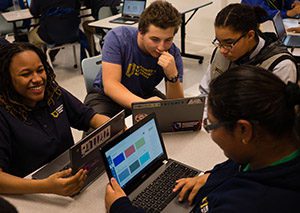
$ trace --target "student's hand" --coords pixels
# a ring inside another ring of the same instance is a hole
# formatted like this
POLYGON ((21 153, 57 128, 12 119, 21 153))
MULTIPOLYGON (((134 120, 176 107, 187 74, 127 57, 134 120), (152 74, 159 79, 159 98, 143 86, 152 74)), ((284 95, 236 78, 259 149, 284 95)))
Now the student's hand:
POLYGON ((68 169, 53 174, 46 179, 48 187, 49 187, 49 193, 52 193, 65 196, 72 196, 78 193, 83 186, 87 176, 87 171, 82 169, 78 171, 75 175, 71 176, 72 169, 68 169))
POLYGON ((287 16, 292 17, 296 16, 296 15, 300 14, 300 4, 296 3, 298 4, 293 5, 295 6, 291 8, 293 9, 287 11, 287 16))
POLYGON ((178 72, 176 66, 175 60, 173 56, 169 53, 167 51, 163 51, 165 52, 162 52, 160 57, 158 59, 158 63, 163 69, 165 74, 169 79, 173 77, 177 76, 178 72))
POLYGON ((291 5, 292 7, 292 8, 300 5, 300 1, 296 1, 291 5))
POLYGON ((287 31, 290 32, 300 33, 300 27, 290 27, 292 28, 288 28, 287 31))
POLYGON ((161 98, 157 96, 152 96, 154 97, 151 97, 147 99, 144 100, 146 101, 156 101, 163 100, 161 98))
POLYGON ((173 192, 175 192, 181 189, 181 190, 178 196, 179 196, 178 201, 182 202, 187 194, 188 196, 187 200, 191 206, 193 202, 193 201, 199 190, 206 182, 207 179, 210 174, 208 173, 200 176, 196 176, 192 178, 183 178, 176 181, 176 185, 173 190, 173 192))
POLYGON ((105 206, 107 210, 108 213, 112 204, 118 199, 126 196, 125 192, 124 192, 118 183, 115 178, 111 178, 110 183, 111 184, 108 184, 106 188, 105 201, 105 206))

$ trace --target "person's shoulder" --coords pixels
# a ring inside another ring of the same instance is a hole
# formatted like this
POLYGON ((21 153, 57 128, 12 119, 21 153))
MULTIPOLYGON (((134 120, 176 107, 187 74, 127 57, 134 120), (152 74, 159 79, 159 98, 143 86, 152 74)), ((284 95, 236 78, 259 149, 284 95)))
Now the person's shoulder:
POLYGON ((129 37, 127 36, 132 36, 137 34, 137 28, 126 26, 118 26, 120 27, 113 28, 111 31, 111 33, 114 33, 115 35, 125 37, 125 36, 129 37))
POLYGON ((173 43, 170 48, 169 51, 170 54, 175 55, 179 53, 180 55, 180 49, 175 45, 177 44, 173 43))

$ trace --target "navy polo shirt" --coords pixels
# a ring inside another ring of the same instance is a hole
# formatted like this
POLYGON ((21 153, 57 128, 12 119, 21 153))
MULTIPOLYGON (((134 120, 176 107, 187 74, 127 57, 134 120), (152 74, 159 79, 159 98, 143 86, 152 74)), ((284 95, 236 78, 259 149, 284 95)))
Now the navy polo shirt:
POLYGON ((95 113, 91 108, 87 107, 67 91, 61 88, 62 94, 54 101, 55 103, 50 106, 44 101, 38 103, 36 107, 29 112, 28 119, 26 122, 14 117, 3 108, 5 107, 0 107, 0 167, 6 172, 16 176, 23 177, 29 174, 55 158, 74 144, 70 126, 79 130, 88 130, 90 120, 95 113))

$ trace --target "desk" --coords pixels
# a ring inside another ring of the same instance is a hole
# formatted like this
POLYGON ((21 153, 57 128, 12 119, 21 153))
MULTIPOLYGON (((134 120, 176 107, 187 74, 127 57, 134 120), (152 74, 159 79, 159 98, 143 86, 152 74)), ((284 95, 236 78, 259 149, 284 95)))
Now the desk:
MULTIPOLYGON (((10 196, 2 196, 15 205, 20 213, 58 213, 62 212, 75 213, 104 213, 105 211, 104 200, 106 184, 108 183, 108 179, 105 173, 92 184, 77 196, 73 198, 65 197, 54 195, 41 194, 10 196)), ((216 163, 224 161, 226 159, 221 149, 214 144, 207 133, 203 130, 196 132, 184 132, 172 134, 164 134, 163 137, 168 155, 171 158, 175 159, 199 169, 204 170, 211 169, 216 163)))
MULTIPOLYGON (((199 9, 209 5, 213 2, 209 0, 173 0, 171 1, 170 1, 174 7, 176 7, 181 14, 182 16, 181 33, 180 31, 181 39, 181 55, 184 57, 192 58, 194 59, 198 59, 200 64, 203 62, 203 56, 202 56, 186 53, 185 46, 186 30, 186 26, 191 19, 199 9), (186 21, 186 15, 191 12, 193 12, 192 13, 188 19, 186 21)), ((122 24, 120 24, 110 23, 109 21, 116 18, 121 16, 121 14, 120 14, 113 16, 93 22, 89 23, 89 26, 96 27, 104 29, 111 29, 118 26, 126 26, 122 24)), ((150 0, 146 3, 149 5, 154 0, 150 0)), ((133 25, 129 25, 129 26, 133 26, 138 27, 138 23, 133 25)))
POLYGON ((19 26, 18 28, 16 22, 19 21, 30 19, 34 18, 33 17, 30 12, 29 9, 23 9, 21 10, 12 11, 8 12, 2 13, 1 14, 6 21, 13 24, 13 29, 15 37, 17 37, 18 33, 19 26))

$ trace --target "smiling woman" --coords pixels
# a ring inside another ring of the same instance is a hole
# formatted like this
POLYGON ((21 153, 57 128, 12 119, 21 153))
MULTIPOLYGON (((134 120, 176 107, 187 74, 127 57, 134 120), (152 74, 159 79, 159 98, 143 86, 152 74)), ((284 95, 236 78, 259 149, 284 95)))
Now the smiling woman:
POLYGON ((11 78, 13 86, 18 94, 22 95, 22 101, 28 106, 33 107, 40 101, 44 99, 45 88, 47 77, 45 69, 37 54, 33 51, 28 50, 17 54, 12 58, 10 69, 11 78))
POLYGON ((85 106, 77 99, 68 92, 59 86, 55 80, 55 75, 52 69, 47 62, 44 54, 39 48, 27 43, 12 43, 0 49, 0 165, 0 193, 10 194, 39 193, 52 193, 69 196, 78 192, 83 185, 86 178, 86 171, 81 169, 75 175, 69 176, 72 170, 66 170, 54 174, 43 180, 31 180, 22 178, 49 162, 74 144, 70 128, 71 126, 80 130, 87 130, 91 127, 96 128, 106 121, 107 117, 97 114, 90 108, 85 106))

